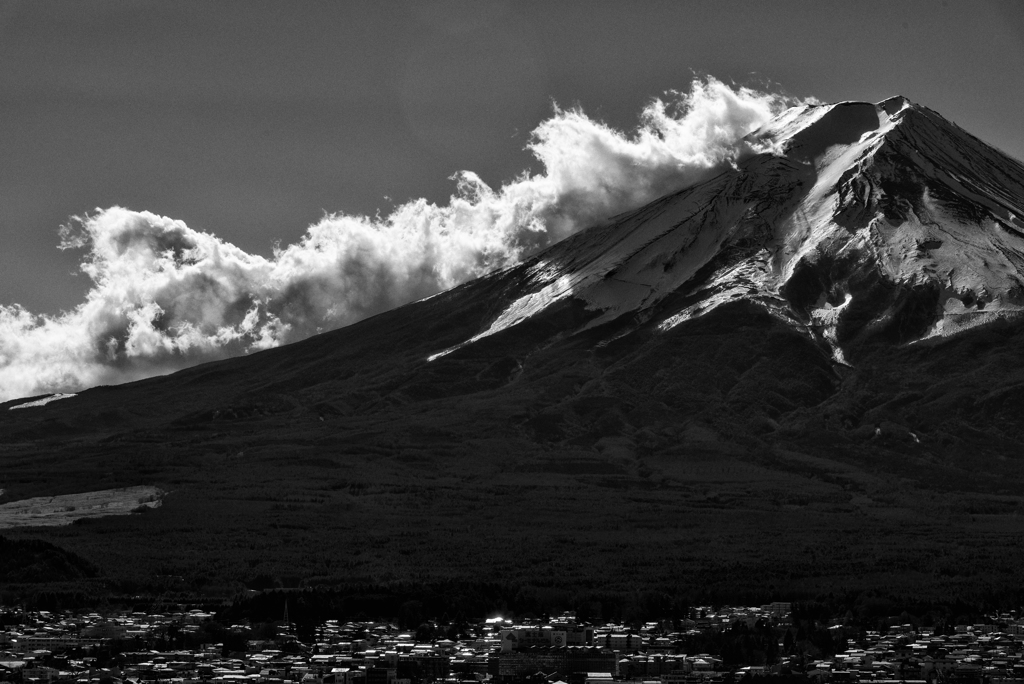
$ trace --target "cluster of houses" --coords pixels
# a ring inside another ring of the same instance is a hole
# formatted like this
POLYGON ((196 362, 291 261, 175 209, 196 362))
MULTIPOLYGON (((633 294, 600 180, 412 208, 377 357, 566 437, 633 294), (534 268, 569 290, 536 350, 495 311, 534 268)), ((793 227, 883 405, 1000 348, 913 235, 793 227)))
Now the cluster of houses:
POLYGON ((1024 684, 1024 620, 1006 614, 991 616, 992 622, 970 625, 957 625, 951 634, 936 634, 933 630, 916 629, 910 624, 893 626, 884 634, 869 630, 859 645, 849 648, 830 659, 811 663, 805 672, 820 681, 853 682, 885 680, 926 683, 945 682, 975 682, 993 684, 1024 684))
MULTIPOLYGON (((364 684, 511 684, 521 682, 536 684, 703 684, 765 678, 841 684, 897 682, 999 684, 1024 684, 1024 622, 1013 615, 997 615, 984 624, 958 626, 947 635, 902 624, 880 632, 859 632, 855 645, 829 657, 779 648, 774 657, 757 664, 726 668, 719 654, 684 652, 695 638, 747 626, 779 636, 792 627, 789 604, 777 603, 753 608, 694 609, 689 619, 668 623, 650 623, 631 629, 618 624, 592 625, 577 622, 572 614, 545 620, 513 621, 494 616, 467 629, 471 636, 454 641, 405 632, 388 623, 327 621, 302 643, 285 622, 271 635, 241 641, 245 650, 233 650, 222 643, 204 643, 187 650, 167 650, 168 636, 197 635, 214 616, 199 610, 150 614, 136 613, 112 615, 27 612, 0 633, 0 684, 364 684)), ((256 637, 249 625, 232 625, 228 631, 256 637)))

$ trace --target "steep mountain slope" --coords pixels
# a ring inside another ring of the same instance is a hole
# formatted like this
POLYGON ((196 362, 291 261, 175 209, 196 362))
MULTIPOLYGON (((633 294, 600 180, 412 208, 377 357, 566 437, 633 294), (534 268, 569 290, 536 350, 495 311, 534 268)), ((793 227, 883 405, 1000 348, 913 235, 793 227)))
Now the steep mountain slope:
POLYGON ((1024 168, 923 107, 897 99, 795 108, 747 137, 748 153, 718 176, 584 231, 516 266, 354 325, 290 346, 16 410, 0 405, 1 501, 145 484, 168 492, 158 510, 61 528, 10 531, 11 538, 42 537, 87 559, 122 586, 191 590, 265 582, 500 580, 567 591, 661 587, 719 596, 754 591, 815 591, 883 586, 924 596, 1011 590, 1022 580, 1024 397, 1024 208, 1024 168))

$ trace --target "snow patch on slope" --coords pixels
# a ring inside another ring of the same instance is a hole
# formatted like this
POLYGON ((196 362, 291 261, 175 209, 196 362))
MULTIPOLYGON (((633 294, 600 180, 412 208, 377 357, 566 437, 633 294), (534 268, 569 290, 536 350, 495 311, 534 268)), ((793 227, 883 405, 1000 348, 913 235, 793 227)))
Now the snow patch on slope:
POLYGON ((54 401, 70 398, 77 395, 73 393, 56 393, 40 399, 24 403, 9 407, 9 410, 39 407, 46 405, 54 401))

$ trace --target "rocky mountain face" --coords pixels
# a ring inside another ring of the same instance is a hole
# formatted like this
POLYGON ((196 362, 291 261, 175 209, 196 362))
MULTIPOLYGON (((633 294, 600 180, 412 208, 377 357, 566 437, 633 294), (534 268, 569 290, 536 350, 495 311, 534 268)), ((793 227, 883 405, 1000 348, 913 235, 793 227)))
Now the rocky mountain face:
POLYGON ((410 305, 294 345, 12 411, 0 405, 1 502, 129 486, 152 486, 167 492, 159 509, 59 528, 11 530, 11 538, 44 538, 98 566, 104 583, 192 591, 270 583, 502 581, 583 601, 602 591, 667 591, 717 597, 880 589, 923 597, 968 595, 1020 586, 1024 527, 1024 167, 926 108, 894 97, 878 104, 852 102, 794 108, 745 138, 746 153, 719 175, 584 231, 518 265, 410 305))

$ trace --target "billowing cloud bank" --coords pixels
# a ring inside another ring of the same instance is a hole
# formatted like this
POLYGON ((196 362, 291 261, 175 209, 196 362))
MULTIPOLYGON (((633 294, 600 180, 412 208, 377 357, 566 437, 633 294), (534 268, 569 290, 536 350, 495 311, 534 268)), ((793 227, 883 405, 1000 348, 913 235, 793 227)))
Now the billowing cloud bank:
POLYGON ((529 148, 545 169, 539 175, 523 175, 495 191, 469 171, 456 176, 457 189, 447 205, 439 206, 418 199, 381 218, 335 214, 310 227, 301 242, 276 250, 271 260, 247 253, 211 234, 198 232, 171 218, 114 207, 75 219, 63 232, 62 248, 80 248, 87 252, 81 267, 94 283, 83 304, 57 317, 35 315, 19 306, 0 306, 0 400, 144 378, 202 362, 299 340, 445 289, 516 261, 589 225, 705 177, 744 152, 740 138, 792 103, 788 99, 707 79, 669 102, 655 100, 643 110, 640 128, 626 135, 575 111, 557 111, 535 129, 529 148))

